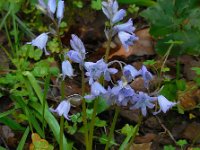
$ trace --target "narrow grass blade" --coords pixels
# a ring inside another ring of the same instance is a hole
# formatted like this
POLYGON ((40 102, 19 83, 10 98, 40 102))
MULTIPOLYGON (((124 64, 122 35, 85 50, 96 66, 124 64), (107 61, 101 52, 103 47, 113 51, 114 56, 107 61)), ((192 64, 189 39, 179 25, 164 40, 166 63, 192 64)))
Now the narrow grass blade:
POLYGON ((17 150, 23 150, 24 145, 25 143, 30 130, 29 127, 27 127, 18 145, 17 150))
MULTIPOLYGON (((48 109, 45 109, 44 117, 49 126, 53 133, 58 143, 59 143, 60 136, 59 132, 60 134, 60 127, 57 121, 53 115, 52 115, 48 109)), ((42 115, 42 111, 43 111, 42 105, 39 104, 35 102, 30 102, 29 105, 36 111, 41 115, 42 115)), ((72 143, 69 143, 65 137, 64 135, 63 138, 63 142, 64 150, 71 150, 72 148, 72 143)))
POLYGON ((15 108, 11 109, 5 112, 1 113, 0 114, 0 118, 4 117, 14 112, 15 110, 15 108))

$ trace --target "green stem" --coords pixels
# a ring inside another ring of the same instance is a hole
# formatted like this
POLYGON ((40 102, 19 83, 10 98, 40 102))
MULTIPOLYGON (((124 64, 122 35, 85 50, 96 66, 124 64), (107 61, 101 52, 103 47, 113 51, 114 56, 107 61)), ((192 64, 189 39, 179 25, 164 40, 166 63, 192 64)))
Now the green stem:
POLYGON ((116 107, 115 110, 115 112, 113 120, 110 131, 108 138, 108 140, 106 144, 105 150, 108 150, 111 139, 113 137, 114 133, 114 131, 117 120, 119 113, 119 109, 120 111, 119 107, 116 107))
POLYGON ((98 98, 94 100, 93 112, 91 121, 90 125, 89 138, 89 150, 92 150, 93 144, 93 136, 95 121, 96 114, 97 108, 97 103, 98 105, 99 96, 98 98))
POLYGON ((112 41, 112 39, 110 35, 109 38, 107 42, 107 46, 105 54, 105 62, 109 61, 108 60, 109 55, 110 51, 110 45, 112 41))
POLYGON ((59 150, 63 150, 63 141, 64 127, 64 118, 63 114, 60 118, 60 137, 59 150))
MULTIPOLYGON (((83 121, 85 132, 85 140, 86 148, 87 150, 89 146, 88 135, 87 120, 86 107, 86 103, 84 97, 82 100, 82 113, 83 121)), ((81 70, 82 82, 81 86, 82 85, 81 89, 82 87, 82 96, 84 96, 85 92, 85 83, 84 70, 82 66, 81 70)))
POLYGON ((137 133, 138 133, 140 125, 141 125, 142 119, 142 114, 140 114, 138 123, 137 123, 135 132, 134 133, 130 141, 125 150, 129 150, 135 139, 137 133))
MULTIPOLYGON (((60 118, 60 143, 59 144, 60 150, 63 150, 63 142, 64 128, 64 117, 63 114, 60 118)), ((64 80, 62 80, 61 83, 61 100, 64 100, 65 97, 64 92, 64 87, 65 89, 64 84, 64 80)))

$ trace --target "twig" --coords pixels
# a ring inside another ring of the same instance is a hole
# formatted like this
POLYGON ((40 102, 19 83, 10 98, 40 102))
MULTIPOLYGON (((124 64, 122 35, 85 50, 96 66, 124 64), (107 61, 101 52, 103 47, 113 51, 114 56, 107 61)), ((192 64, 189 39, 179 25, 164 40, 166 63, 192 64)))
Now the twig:
POLYGON ((162 122, 159 117, 155 115, 155 116, 157 120, 161 126, 165 131, 165 132, 169 133, 168 134, 175 144, 176 144, 176 140, 174 138, 172 134, 162 122))

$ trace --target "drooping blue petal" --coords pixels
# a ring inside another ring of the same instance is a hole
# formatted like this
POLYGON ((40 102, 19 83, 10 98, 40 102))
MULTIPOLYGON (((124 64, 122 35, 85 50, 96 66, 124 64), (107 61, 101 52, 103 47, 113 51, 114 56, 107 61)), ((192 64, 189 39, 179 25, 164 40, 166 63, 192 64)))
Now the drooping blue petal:
POLYGON ((56 0, 48 0, 48 8, 51 13, 54 14, 56 10, 56 0))
POLYGON ((120 21, 125 17, 126 13, 127 12, 123 9, 121 9, 115 13, 111 21, 112 21, 113 25, 114 24, 120 21))
POLYGON ((151 109, 154 108, 155 104, 154 106, 153 102, 156 101, 156 97, 152 97, 148 96, 149 95, 143 92, 139 92, 139 94, 135 94, 133 97, 132 102, 133 105, 129 108, 132 109, 141 109, 141 111, 144 117, 145 115, 146 117, 147 111, 146 107, 147 109, 147 107, 151 109))
POLYGON ((129 51, 129 46, 134 44, 132 43, 137 40, 139 39, 133 34, 130 34, 126 32, 120 31, 118 34, 118 36, 122 44, 126 51, 129 51))
POLYGON ((91 89, 91 94, 89 95, 84 96, 84 98, 89 99, 87 100, 92 100, 99 96, 101 96, 107 93, 106 89, 99 83, 98 82, 94 82, 93 84, 92 82, 91 89))
POLYGON ((118 32, 122 31, 127 32, 131 34, 135 31, 135 26, 134 28, 133 24, 131 17, 127 22, 122 24, 116 25, 115 24, 114 29, 117 33, 118 32))
POLYGON ((150 87, 149 86, 150 79, 151 81, 153 79, 153 75, 147 70, 146 66, 143 65, 141 69, 139 71, 143 78, 144 82, 145 89, 146 88, 150 87))
POLYGON ((78 38, 79 37, 74 34, 72 34, 72 39, 70 40, 70 44, 73 50, 78 51, 82 54, 85 54, 86 53, 85 48, 83 42, 78 38))
POLYGON ((47 33, 43 33, 41 34, 30 42, 26 43, 29 44, 30 44, 39 48, 39 49, 44 50, 45 54, 45 55, 49 55, 49 54, 46 50, 46 46, 48 38, 48 37, 47 33))
POLYGON ((105 94, 106 93, 106 89, 98 82, 94 82, 91 86, 91 94, 95 96, 99 96, 101 94, 105 94))
POLYGON ((56 14, 58 21, 58 23, 59 25, 64 15, 64 1, 60 0, 59 0, 57 8, 57 12, 56 14))
POLYGON ((68 100, 64 100, 58 105, 59 106, 55 109, 50 108, 50 111, 56 113, 60 116, 62 116, 62 115, 68 120, 70 120, 69 115, 69 113, 71 106, 70 102, 68 100))
POLYGON ((162 95, 158 96, 158 103, 162 112, 166 113, 169 109, 176 105, 176 103, 175 102, 171 102, 168 100, 162 95))
POLYGON ((81 56, 79 52, 73 50, 69 50, 71 51, 68 51, 67 56, 73 61, 77 63, 82 63, 82 61, 83 61, 81 56))
POLYGON ((67 60, 66 60, 62 62, 62 70, 63 78, 64 80, 65 76, 72 77, 74 76, 73 71, 73 69, 71 63, 67 60))
POLYGON ((123 74, 128 82, 131 82, 134 78, 140 74, 140 72, 136 69, 134 69, 136 68, 130 65, 125 65, 127 66, 124 66, 123 70, 123 74))

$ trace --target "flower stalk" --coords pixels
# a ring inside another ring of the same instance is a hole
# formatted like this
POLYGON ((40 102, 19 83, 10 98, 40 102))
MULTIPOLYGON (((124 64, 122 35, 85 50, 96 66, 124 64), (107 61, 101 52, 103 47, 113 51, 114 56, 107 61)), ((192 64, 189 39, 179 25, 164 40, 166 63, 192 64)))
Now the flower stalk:
POLYGON ((108 150, 111 139, 113 137, 114 133, 114 131, 116 124, 119 113, 119 109, 120 111, 119 107, 116 106, 115 111, 115 112, 112 124, 111 123, 111 128, 109 133, 108 140, 105 147, 105 150, 108 150))

